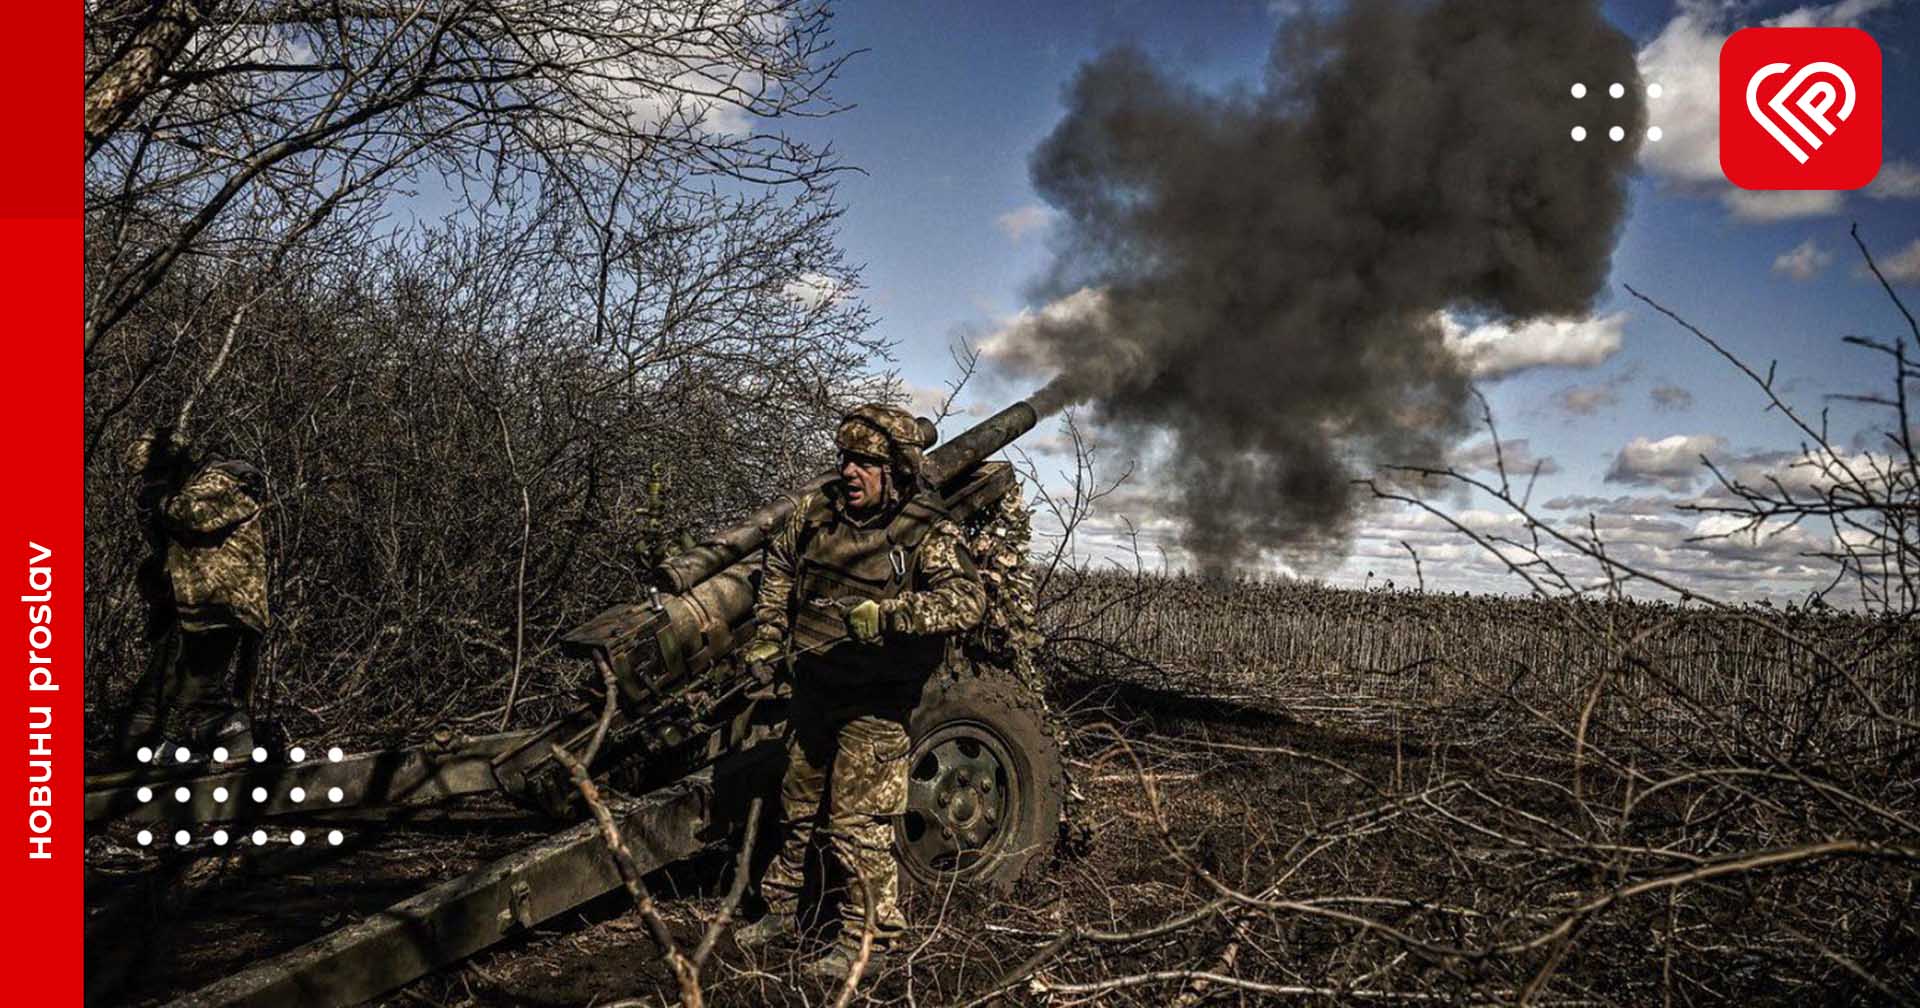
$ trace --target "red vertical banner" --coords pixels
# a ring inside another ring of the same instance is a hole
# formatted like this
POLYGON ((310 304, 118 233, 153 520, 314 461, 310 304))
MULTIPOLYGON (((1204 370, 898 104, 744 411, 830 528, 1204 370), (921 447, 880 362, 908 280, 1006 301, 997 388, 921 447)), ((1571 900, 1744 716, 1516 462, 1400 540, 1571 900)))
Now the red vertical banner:
POLYGON ((9 672, 0 724, 6 778, 0 848, 9 913, 1 914, 9 1003, 77 1006, 83 999, 83 712, 82 346, 71 341, 82 322, 82 165, 74 157, 68 118, 83 102, 60 95, 82 83, 82 57, 64 46, 80 39, 81 4, 13 4, 0 73, 10 103, 5 156, 0 159, 0 290, 8 312, 0 375, 8 490, 0 496, 0 571, 9 672))

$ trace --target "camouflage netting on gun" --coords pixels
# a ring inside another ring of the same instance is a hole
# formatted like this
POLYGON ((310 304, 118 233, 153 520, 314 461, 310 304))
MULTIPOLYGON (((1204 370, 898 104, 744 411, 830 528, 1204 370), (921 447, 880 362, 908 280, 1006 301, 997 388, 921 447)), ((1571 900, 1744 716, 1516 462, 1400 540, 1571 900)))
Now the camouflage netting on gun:
POLYGON ((1036 625, 1035 588, 1026 560, 1031 538, 1031 513, 1018 488, 1002 496, 996 505, 981 512, 964 529, 970 549, 987 594, 987 608, 979 628, 970 635, 966 647, 975 656, 1012 671, 1022 684, 1044 696, 1044 685, 1032 658, 1040 640, 1036 625))
MULTIPOLYGON (((1039 699, 1047 727, 1064 759, 1069 751, 1065 721, 1049 701, 1046 683, 1033 657, 1042 640, 1037 627, 1036 587, 1028 559, 1032 535, 1031 512, 1018 486, 964 525, 963 530, 987 595, 987 606, 979 628, 967 636, 963 646, 971 659, 1007 670, 1039 699)), ((1079 792, 1069 777, 1063 804, 1063 825, 1073 824, 1079 792)))

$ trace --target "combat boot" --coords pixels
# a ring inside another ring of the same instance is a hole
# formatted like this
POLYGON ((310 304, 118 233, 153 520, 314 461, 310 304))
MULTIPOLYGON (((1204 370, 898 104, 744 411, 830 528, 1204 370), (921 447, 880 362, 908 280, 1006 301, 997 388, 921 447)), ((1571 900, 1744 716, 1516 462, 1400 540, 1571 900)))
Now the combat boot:
MULTIPOLYGON (((807 964, 803 969, 807 974, 831 982, 843 982, 852 971, 859 958, 858 948, 849 946, 843 942, 836 942, 830 950, 807 964)), ((886 955, 886 951, 876 944, 870 951, 862 971, 863 978, 877 975, 882 969, 886 955)))
POLYGON ((207 743, 208 749, 223 748, 229 752, 229 759, 243 759, 253 750, 255 743, 251 719, 245 712, 235 710, 213 729, 207 743))
POLYGON ((198 758, 209 758, 216 748, 227 749, 229 759, 245 757, 254 747, 254 738, 251 720, 245 711, 231 705, 196 708, 188 717, 190 727, 183 741, 198 758))
POLYGON ((140 752, 145 751, 150 762, 154 753, 167 751, 164 740, 159 730, 158 719, 150 713, 143 717, 138 713, 129 719, 120 739, 116 741, 115 755, 123 764, 135 765, 144 762, 140 757, 140 752))
POLYGON ((147 680, 136 686, 129 709, 123 717, 114 752, 125 764, 137 764, 143 762, 138 755, 140 750, 146 749, 150 760, 155 753, 172 751, 166 747, 161 705, 156 688, 147 680))
POLYGON ((791 909, 769 908, 759 919, 736 930, 734 936, 736 945, 743 949, 760 947, 797 932, 797 914, 791 909))

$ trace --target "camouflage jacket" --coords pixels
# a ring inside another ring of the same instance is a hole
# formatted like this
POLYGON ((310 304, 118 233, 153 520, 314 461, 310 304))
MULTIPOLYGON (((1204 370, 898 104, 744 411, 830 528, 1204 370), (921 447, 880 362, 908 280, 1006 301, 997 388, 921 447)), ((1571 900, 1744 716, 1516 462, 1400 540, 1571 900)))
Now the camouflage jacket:
POLYGON ((214 463, 197 468, 180 489, 160 501, 161 520, 167 536, 166 569, 175 611, 183 629, 200 630, 240 625, 262 632, 268 625, 266 539, 260 518, 261 503, 245 477, 251 468, 238 463, 214 463))
MULTIPOLYGON (((912 553, 913 580, 904 591, 880 601, 883 633, 889 638, 946 637, 973 629, 981 620, 987 599, 960 529, 950 520, 935 520, 912 553)), ((793 607, 815 600, 793 598, 795 583, 809 552, 830 548, 833 538, 857 529, 843 513, 836 495, 809 494, 798 503, 791 518, 771 537, 764 555, 762 576, 755 607, 758 624, 754 639, 785 643, 790 635, 793 607)))

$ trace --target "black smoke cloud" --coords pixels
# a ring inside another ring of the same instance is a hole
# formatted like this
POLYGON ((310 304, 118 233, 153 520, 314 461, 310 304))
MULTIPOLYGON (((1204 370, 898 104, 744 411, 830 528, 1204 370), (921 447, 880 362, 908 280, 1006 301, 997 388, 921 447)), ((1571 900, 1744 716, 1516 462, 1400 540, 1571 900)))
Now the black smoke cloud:
POLYGON ((1023 318, 994 348, 1008 369, 1056 375, 1033 399, 1043 413, 1086 402, 1100 425, 1141 447, 1159 446, 1188 551, 1214 573, 1254 560, 1261 549, 1337 562, 1360 502, 1350 479, 1382 462, 1438 460, 1468 428, 1469 380, 1435 322, 1441 308, 1507 321, 1585 313, 1601 287, 1625 204, 1625 183, 1644 124, 1631 43, 1586 3, 1486 0, 1420 3, 1370 0, 1324 20, 1293 20, 1279 28, 1262 85, 1208 94, 1177 80, 1136 49, 1116 49, 1083 66, 1066 91, 1066 116, 1031 157, 1032 182, 1059 214, 1054 265, 1032 293, 1053 307, 1023 318), (1604 137, 1615 122, 1633 139, 1615 144, 1604 137), (1605 97, 1613 81, 1628 85, 1625 100, 1605 97), (1569 139, 1574 123, 1588 127, 1584 144, 1569 139), (1588 84, 1584 101, 1569 95, 1574 80, 1588 84))

